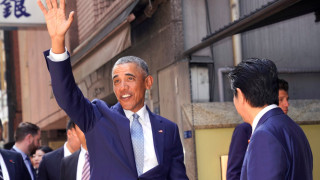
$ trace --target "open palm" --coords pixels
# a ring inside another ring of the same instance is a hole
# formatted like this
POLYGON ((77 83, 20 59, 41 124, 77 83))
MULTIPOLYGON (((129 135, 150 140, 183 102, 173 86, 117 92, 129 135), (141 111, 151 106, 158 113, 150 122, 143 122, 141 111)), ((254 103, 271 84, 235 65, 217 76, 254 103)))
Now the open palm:
POLYGON ((37 2, 45 17, 49 34, 52 40, 56 39, 56 38, 60 39, 64 39, 64 37, 70 26, 73 20, 73 16, 74 12, 71 12, 68 19, 66 19, 65 12, 65 0, 61 0, 60 3, 60 7, 58 7, 57 0, 46 0, 46 2, 48 9, 46 9, 40 0, 37 1, 37 2))

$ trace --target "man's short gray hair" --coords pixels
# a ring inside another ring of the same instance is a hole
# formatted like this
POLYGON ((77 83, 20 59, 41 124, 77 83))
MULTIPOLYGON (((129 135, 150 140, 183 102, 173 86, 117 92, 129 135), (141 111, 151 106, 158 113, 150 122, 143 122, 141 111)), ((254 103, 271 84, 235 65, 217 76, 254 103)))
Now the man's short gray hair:
POLYGON ((112 69, 112 74, 115 67, 116 66, 121 64, 132 63, 136 64, 138 66, 142 69, 146 76, 150 75, 149 74, 149 71, 147 63, 142 59, 138 57, 134 56, 127 56, 123 57, 117 60, 112 69))

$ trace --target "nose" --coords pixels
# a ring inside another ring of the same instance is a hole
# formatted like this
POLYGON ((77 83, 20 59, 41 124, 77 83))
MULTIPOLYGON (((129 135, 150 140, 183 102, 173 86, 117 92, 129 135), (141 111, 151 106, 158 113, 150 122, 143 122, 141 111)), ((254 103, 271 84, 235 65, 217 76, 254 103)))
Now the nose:
POLYGON ((287 99, 285 99, 284 102, 283 102, 285 107, 288 107, 289 105, 289 103, 287 99))
POLYGON ((124 81, 122 81, 120 85, 120 89, 123 90, 129 89, 128 88, 128 86, 126 82, 124 81))

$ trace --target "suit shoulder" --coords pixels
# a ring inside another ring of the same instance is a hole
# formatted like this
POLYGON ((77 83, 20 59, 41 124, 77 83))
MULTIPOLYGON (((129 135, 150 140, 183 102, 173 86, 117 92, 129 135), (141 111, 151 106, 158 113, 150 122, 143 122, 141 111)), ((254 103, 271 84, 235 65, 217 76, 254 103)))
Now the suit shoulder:
POLYGON ((43 156, 43 158, 48 159, 55 158, 53 159, 57 158, 58 155, 62 155, 63 157, 64 151, 64 146, 61 147, 51 152, 47 153, 43 156))
POLYGON ((3 149, 0 149, 1 154, 5 155, 3 156, 8 156, 17 158, 21 158, 22 160, 22 158, 21 154, 15 151, 3 149))

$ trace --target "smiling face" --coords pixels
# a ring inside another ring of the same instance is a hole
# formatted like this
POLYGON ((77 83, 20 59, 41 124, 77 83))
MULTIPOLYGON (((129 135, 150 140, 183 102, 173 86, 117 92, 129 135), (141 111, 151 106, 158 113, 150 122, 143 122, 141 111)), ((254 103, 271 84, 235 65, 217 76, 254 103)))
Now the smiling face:
POLYGON ((131 112, 136 112, 141 109, 144 105, 145 93, 146 89, 150 89, 154 79, 150 76, 146 76, 145 72, 138 66, 134 63, 126 63, 124 64, 119 64, 114 67, 112 75, 113 81, 113 90, 117 98, 123 109, 133 111, 131 112))

